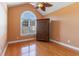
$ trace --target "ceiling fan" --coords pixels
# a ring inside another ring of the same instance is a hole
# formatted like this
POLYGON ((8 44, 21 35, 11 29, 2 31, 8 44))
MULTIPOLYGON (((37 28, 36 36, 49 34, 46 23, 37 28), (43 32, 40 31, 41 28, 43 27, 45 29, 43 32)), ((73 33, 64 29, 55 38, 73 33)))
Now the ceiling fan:
POLYGON ((41 10, 45 11, 46 9, 46 7, 50 7, 54 5, 51 4, 46 2, 40 2, 39 4, 38 2, 36 8, 39 9, 37 8, 41 8, 41 10))

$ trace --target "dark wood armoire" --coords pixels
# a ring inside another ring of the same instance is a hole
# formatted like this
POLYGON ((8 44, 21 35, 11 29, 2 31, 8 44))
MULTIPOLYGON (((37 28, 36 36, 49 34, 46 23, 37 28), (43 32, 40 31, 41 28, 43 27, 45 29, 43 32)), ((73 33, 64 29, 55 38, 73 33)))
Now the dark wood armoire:
POLYGON ((37 22, 37 29, 36 40, 39 41, 49 41, 49 19, 48 18, 46 19, 38 19, 37 22))

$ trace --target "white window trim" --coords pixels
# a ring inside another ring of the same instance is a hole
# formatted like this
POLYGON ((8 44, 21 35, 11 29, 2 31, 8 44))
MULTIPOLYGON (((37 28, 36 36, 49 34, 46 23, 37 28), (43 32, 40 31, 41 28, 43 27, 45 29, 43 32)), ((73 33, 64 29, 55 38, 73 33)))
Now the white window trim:
MULTIPOLYGON (((30 33, 23 34, 22 31, 22 21, 20 17, 20 35, 22 36, 26 36, 31 35, 29 36, 34 35, 36 34, 36 32, 34 33, 28 32, 30 33)), ((35 18, 35 26, 37 26, 37 22, 35 18)), ((29 24, 28 26, 30 26, 30 21, 29 24)), ((28 12, 28 11, 27 10, 27 12, 28 12)), ((30 10, 30 12, 31 12, 31 11, 30 10)), ((32 11, 32 13, 33 13, 33 12, 32 11)))

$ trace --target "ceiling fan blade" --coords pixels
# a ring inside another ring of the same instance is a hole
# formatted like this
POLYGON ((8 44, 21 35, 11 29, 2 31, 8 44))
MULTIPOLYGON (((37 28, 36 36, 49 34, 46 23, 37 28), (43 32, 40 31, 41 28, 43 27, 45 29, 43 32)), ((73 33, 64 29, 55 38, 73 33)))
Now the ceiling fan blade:
POLYGON ((51 7, 52 5, 52 4, 45 2, 44 2, 37 4, 36 10, 37 9, 39 8, 44 11, 46 10, 46 7, 51 7))
POLYGON ((44 6, 40 8, 42 9, 41 10, 45 11, 45 6, 44 6))
POLYGON ((54 6, 53 5, 49 3, 45 3, 45 6, 48 7, 54 6))
POLYGON ((36 6, 36 10, 37 9, 40 7, 36 6))

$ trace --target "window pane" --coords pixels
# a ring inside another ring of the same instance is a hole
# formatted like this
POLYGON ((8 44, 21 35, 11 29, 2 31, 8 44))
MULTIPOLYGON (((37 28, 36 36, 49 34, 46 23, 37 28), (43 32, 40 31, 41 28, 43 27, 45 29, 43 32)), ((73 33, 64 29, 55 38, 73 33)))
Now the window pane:
POLYGON ((24 19, 22 23, 22 33, 24 34, 28 32, 28 20, 26 19, 24 19))
POLYGON ((35 21, 34 20, 30 20, 30 26, 35 26, 35 21))

